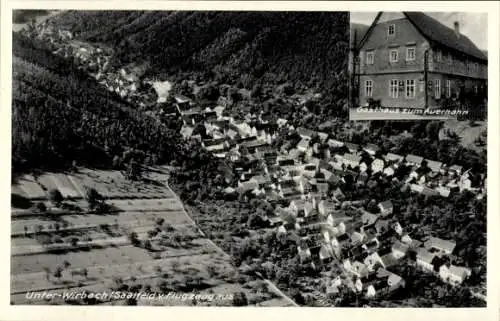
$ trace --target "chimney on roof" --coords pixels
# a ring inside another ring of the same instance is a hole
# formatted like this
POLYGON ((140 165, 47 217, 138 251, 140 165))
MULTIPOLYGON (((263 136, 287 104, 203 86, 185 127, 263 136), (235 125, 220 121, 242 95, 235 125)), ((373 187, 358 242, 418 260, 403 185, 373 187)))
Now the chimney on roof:
POLYGON ((454 31, 458 39, 460 36, 460 28, 459 23, 460 22, 456 21, 454 23, 454 31))

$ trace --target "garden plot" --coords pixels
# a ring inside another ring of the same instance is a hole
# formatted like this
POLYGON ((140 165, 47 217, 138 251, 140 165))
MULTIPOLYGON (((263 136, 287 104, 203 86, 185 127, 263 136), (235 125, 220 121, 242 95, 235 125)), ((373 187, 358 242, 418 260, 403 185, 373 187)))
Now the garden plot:
POLYGON ((162 198, 160 199, 150 199, 116 200, 111 200, 107 201, 108 204, 121 210, 130 212, 139 211, 182 211, 182 204, 176 200, 171 198, 162 198))
POLYGON ((97 170, 81 169, 76 173, 72 174, 69 178, 70 180, 80 192, 84 191, 86 187, 94 188, 106 198, 124 198, 128 197, 141 198, 153 198, 170 197, 172 196, 170 192, 165 186, 163 182, 152 181, 139 181, 135 182, 126 180, 124 176, 118 171, 107 171, 97 170))
POLYGON ((13 184, 11 187, 11 193, 14 194, 18 195, 22 197, 28 198, 28 196, 22 188, 17 184, 13 184))
POLYGON ((109 265, 151 260, 150 256, 146 250, 129 245, 117 247, 109 247, 101 249, 94 249, 87 251, 70 252, 62 254, 45 254, 22 256, 16 256, 11 258, 11 274, 19 274, 37 272, 43 271, 44 267, 48 267, 52 270, 63 264, 64 260, 70 262, 73 267, 78 268, 100 265, 109 265))
POLYGON ((66 174, 60 173, 47 173, 42 175, 38 178, 38 182, 42 185, 48 190, 52 189, 56 189, 60 191, 63 197, 79 198, 86 194, 80 194, 77 188, 70 180, 66 174))
POLYGON ((13 189, 20 189, 28 199, 47 199, 47 194, 42 188, 36 181, 32 175, 25 175, 18 179, 16 184, 13 185, 13 189))

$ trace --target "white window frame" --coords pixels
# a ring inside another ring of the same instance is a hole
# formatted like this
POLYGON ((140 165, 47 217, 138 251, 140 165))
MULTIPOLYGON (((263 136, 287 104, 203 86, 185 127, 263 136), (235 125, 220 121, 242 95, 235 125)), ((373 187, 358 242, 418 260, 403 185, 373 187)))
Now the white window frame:
POLYGON ((441 99, 441 80, 439 79, 435 79, 434 82, 434 93, 435 99, 441 99))
POLYGON ((388 37, 392 37, 395 36, 395 24, 390 24, 388 27, 388 29, 387 33, 388 37), (392 29, 392 34, 391 31, 391 27, 392 29))
POLYGON ((372 65, 374 64, 374 60, 375 56, 374 50, 369 50, 371 51, 366 51, 366 64, 368 65, 372 65))
POLYGON ((365 81, 365 96, 368 97, 373 97, 373 80, 369 79, 368 79, 366 80, 365 81))
POLYGON ((399 49, 390 49, 389 52, 389 61, 392 63, 398 62, 399 56, 399 49), (392 58, 392 53, 396 53, 396 57, 394 61, 392 58))
POLYGON ((441 62, 442 60, 442 52, 440 50, 436 49, 436 53, 435 58, 436 56, 436 62, 441 62))
POLYGON ((415 61, 416 59, 416 48, 415 46, 411 46, 406 48, 406 61, 415 61), (412 51, 414 56, 410 57, 409 53, 412 51))
POLYGON ((389 97, 394 98, 399 98, 399 81, 396 79, 391 79, 389 83, 389 97))
POLYGON ((405 98, 408 99, 414 99, 416 95, 416 83, 415 79, 406 79, 405 84, 405 98), (409 88, 413 88, 412 95, 409 95, 409 88))
POLYGON ((451 98, 452 93, 451 88, 451 80, 448 79, 446 82, 446 89, 447 93, 446 94, 447 98, 451 98))

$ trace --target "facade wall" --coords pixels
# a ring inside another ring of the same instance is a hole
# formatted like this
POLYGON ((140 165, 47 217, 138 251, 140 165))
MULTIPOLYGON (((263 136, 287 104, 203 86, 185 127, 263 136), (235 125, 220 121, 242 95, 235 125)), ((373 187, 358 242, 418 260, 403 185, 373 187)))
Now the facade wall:
POLYGON ((400 19, 379 23, 375 25, 369 37, 363 45, 360 51, 360 74, 384 73, 414 71, 423 71, 425 50, 429 48, 429 44, 426 40, 411 23, 408 19, 400 19), (411 61, 406 60, 406 48, 415 48, 415 59, 411 61), (398 50, 398 62, 391 62, 389 56, 390 50, 398 50), (374 61, 373 65, 367 64, 366 55, 370 51, 374 53, 374 61), (389 25, 394 25, 395 31, 394 36, 388 36, 388 31, 389 25))
POLYGON ((373 75, 360 75, 360 106, 367 104, 369 98, 380 101, 382 107, 420 108, 424 108, 425 104, 425 94, 423 84, 423 72, 416 72, 412 73, 381 74, 373 75), (406 81, 411 79, 413 79, 415 83, 415 98, 406 98, 406 81), (398 84, 398 94, 396 99, 390 96, 390 80, 397 80, 398 84), (373 93, 371 97, 367 96, 365 90, 367 80, 372 80, 373 86, 373 93), (403 86, 399 86, 402 81, 403 86))
POLYGON ((471 78, 487 79, 487 63, 467 57, 445 49, 435 47, 430 50, 429 59, 429 71, 451 74, 471 78))

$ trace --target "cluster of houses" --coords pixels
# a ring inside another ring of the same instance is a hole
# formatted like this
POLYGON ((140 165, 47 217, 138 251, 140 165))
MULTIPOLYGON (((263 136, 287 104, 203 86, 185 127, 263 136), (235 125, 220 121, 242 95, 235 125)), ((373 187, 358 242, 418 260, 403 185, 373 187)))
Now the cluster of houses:
POLYGON ((118 69, 111 67, 111 62, 113 54, 112 50, 106 47, 98 45, 92 45, 82 42, 73 39, 73 34, 69 31, 59 29, 47 20, 45 22, 38 25, 32 30, 25 30, 28 36, 42 39, 46 42, 51 44, 56 48, 52 53, 66 58, 77 59, 79 64, 79 68, 83 69, 87 72, 109 91, 114 92, 129 102, 136 103, 143 107, 149 102, 153 103, 155 100, 155 94, 154 90, 142 90, 144 84, 150 83, 139 78, 143 73, 143 66, 129 66, 118 69))
MULTIPOLYGON (((403 258, 410 255, 418 268, 437 275, 445 282, 455 285, 461 284, 470 274, 470 270, 464 267, 456 266, 443 259, 453 252, 455 245, 453 241, 431 237, 427 240, 414 240, 393 215, 394 208, 390 199, 379 203, 377 213, 371 213, 361 206, 363 202, 347 201, 340 187, 332 188, 332 184, 343 180, 339 172, 350 172, 355 178, 355 184, 366 184, 374 173, 394 178, 399 166, 412 168, 403 180, 414 192, 448 197, 452 191, 472 190, 479 191, 481 187, 473 187, 470 179, 471 173, 456 165, 450 166, 414 155, 403 156, 390 153, 382 155, 378 146, 371 144, 364 146, 338 141, 323 133, 301 128, 294 129, 283 120, 272 131, 256 114, 248 121, 236 121, 231 117, 222 117, 222 110, 196 109, 190 100, 179 97, 177 101, 178 112, 182 115, 185 127, 191 129, 202 123, 209 139, 200 139, 204 148, 215 156, 228 159, 234 163, 239 179, 237 185, 225 188, 224 194, 235 194, 245 198, 261 197, 273 204, 279 204, 283 199, 288 206, 276 205, 274 215, 262 217, 280 235, 296 238, 298 256, 303 263, 309 263, 314 267, 333 261, 340 262, 344 272, 342 277, 335 277, 327 288, 328 293, 337 293, 342 285, 368 297, 383 295, 405 286, 405 280, 388 269, 401 263, 403 258), (278 149, 272 145, 280 128, 297 133, 298 141, 295 146, 278 149), (347 215, 345 209, 353 209, 354 215, 347 215)), ((191 140, 194 135, 187 135, 191 140)))

